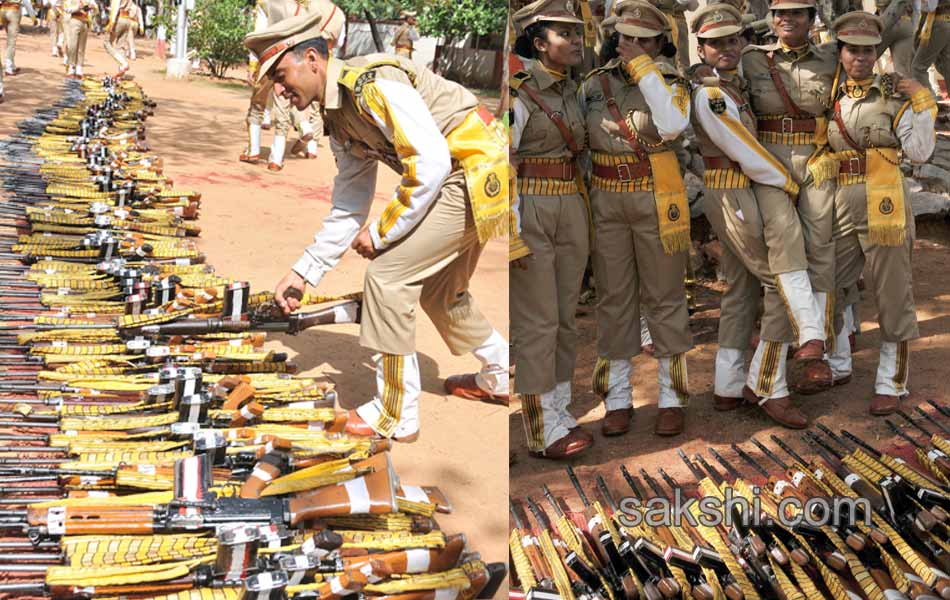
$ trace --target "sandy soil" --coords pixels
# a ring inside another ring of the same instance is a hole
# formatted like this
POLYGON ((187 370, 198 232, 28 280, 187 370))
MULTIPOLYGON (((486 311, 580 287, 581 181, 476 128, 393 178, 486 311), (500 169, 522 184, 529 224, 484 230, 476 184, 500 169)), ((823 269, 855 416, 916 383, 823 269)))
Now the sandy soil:
MULTIPOLYGON (((215 83, 199 77, 187 82, 164 80, 164 63, 153 56, 154 42, 138 40, 139 60, 133 63, 132 74, 159 106, 154 117, 147 122, 149 143, 166 164, 166 171, 178 185, 202 192, 201 248, 220 273, 250 282, 252 289, 271 289, 297 259, 328 212, 335 166, 325 139, 315 161, 288 157, 284 171, 271 175, 264 166, 243 165, 236 160, 246 141, 244 122, 250 89, 237 83, 215 83)), ((470 547, 489 561, 506 561, 507 428, 505 408, 445 397, 441 383, 450 374, 477 370, 478 362, 472 357, 451 356, 427 318, 420 318, 416 341, 422 375, 421 437, 414 445, 398 446, 392 456, 404 483, 441 486, 455 506, 454 514, 438 518, 445 531, 467 533, 470 547)), ((278 336, 271 344, 285 347, 304 374, 323 373, 337 384, 343 407, 352 408, 372 397, 375 386, 370 353, 358 345, 358 326, 341 326, 294 336, 278 336)), ((64 67, 51 56, 46 32, 21 31, 16 58, 21 74, 5 79, 5 103, 0 106, 0 138, 13 131, 15 122, 40 107, 48 106, 60 96, 64 67)), ((498 329, 507 335, 507 247, 501 242, 488 244, 472 282, 472 291, 484 313, 498 329)), ((349 252, 335 271, 327 276, 318 291, 330 294, 361 290, 365 261, 349 252)), ((115 72, 115 62, 103 51, 102 38, 89 36, 85 70, 87 74, 115 72)), ((380 169, 376 207, 380 211, 399 178, 386 168, 380 169)), ((265 147, 271 134, 264 132, 265 147)))

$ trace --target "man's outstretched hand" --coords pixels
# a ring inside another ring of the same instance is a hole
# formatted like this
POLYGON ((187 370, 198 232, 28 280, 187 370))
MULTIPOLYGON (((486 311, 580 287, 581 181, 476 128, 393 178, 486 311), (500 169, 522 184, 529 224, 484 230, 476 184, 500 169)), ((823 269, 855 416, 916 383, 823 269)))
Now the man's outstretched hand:
POLYGON ((377 254, 372 238, 367 228, 363 228, 359 233, 350 246, 361 256, 367 259, 373 259, 377 254))
POLYGON ((305 280, 298 274, 294 271, 291 271, 279 281, 275 288, 274 294, 277 303, 285 314, 288 315, 300 307, 307 284, 305 280))

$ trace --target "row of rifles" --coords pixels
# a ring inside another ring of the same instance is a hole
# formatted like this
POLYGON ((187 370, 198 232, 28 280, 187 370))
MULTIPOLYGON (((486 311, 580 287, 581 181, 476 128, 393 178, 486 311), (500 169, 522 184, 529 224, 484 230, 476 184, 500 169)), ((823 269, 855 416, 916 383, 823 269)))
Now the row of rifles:
POLYGON ((61 100, 18 124, 18 131, 0 144, 0 408, 0 598, 234 599, 343 598, 402 600, 464 600, 492 596, 506 576, 505 564, 486 564, 467 547, 464 535, 443 533, 434 516, 452 509, 439 488, 402 484, 392 466, 389 440, 345 434, 346 412, 336 409, 337 391, 315 378, 297 376, 286 355, 263 347, 265 332, 295 333, 308 328, 360 320, 360 294, 331 298, 306 295, 300 312, 283 317, 270 293, 251 293, 248 284, 216 274, 195 245, 200 194, 175 187, 147 143, 144 124, 156 106, 131 82, 88 79, 68 82, 61 100))
POLYGON ((618 600, 692 598, 699 600, 816 600, 950 600, 950 407, 929 400, 910 414, 902 410, 886 425, 903 440, 883 451, 845 429, 836 433, 822 424, 800 437, 809 451, 799 450, 777 436, 771 436, 772 448, 753 437, 747 449, 732 443, 733 459, 710 447, 711 459, 677 450, 692 479, 680 482, 660 467, 656 478, 641 467, 637 476, 620 466, 626 490, 622 496, 599 474, 591 473, 596 485, 586 489, 570 466, 566 470, 579 502, 573 511, 564 499, 543 485, 544 502, 530 497, 511 499, 512 528, 509 543, 513 575, 512 598, 618 600))

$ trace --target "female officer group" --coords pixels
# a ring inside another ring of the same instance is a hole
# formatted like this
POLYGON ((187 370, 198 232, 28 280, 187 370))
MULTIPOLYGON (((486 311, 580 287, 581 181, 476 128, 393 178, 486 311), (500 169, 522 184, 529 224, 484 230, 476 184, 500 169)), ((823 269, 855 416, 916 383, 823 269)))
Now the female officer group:
POLYGON ((673 144, 691 124, 704 161, 704 210, 724 249, 721 266, 729 287, 722 299, 713 399, 717 411, 753 406, 784 427, 804 428, 808 420, 791 399, 785 361, 794 342, 802 369, 795 391, 809 395, 850 381, 851 347, 858 278, 865 273, 865 288, 877 305, 881 335, 880 359, 868 410, 875 415, 892 414, 907 393, 908 341, 918 336, 911 282, 910 256, 915 225, 899 165, 903 157, 923 163, 934 150, 936 103, 932 94, 911 78, 873 72, 883 27, 879 17, 861 11, 844 14, 832 24, 838 42, 816 47, 809 35, 816 13, 814 0, 772 0, 771 15, 776 44, 743 47, 744 16, 730 3, 713 3, 696 12, 690 25, 701 61, 682 74, 674 68, 669 17, 645 0, 621 0, 604 24, 603 65, 575 84, 568 71, 582 60, 582 38, 571 0, 538 0, 512 15, 519 34, 515 50, 529 65, 512 77, 512 163, 517 176, 514 230, 511 237, 510 308, 516 379, 529 451, 537 457, 566 458, 587 450, 595 440, 570 414, 577 339, 574 313, 589 255, 597 288, 597 355, 592 388, 607 406, 601 433, 606 436, 627 433, 633 415, 630 359, 641 352, 641 314, 646 318, 658 364, 656 435, 676 435, 684 431, 688 389, 686 353, 691 347, 684 279, 690 235, 687 196, 673 144), (758 344, 748 365, 744 359, 761 302, 762 312, 758 344))

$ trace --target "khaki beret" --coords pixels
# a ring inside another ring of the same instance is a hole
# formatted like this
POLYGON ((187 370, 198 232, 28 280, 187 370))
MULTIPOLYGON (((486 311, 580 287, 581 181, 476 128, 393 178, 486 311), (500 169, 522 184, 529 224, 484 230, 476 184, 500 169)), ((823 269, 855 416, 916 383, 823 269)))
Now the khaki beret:
POLYGON ((519 35, 524 33, 526 28, 535 23, 545 21, 584 24, 576 15, 572 0, 537 0, 515 12, 512 16, 512 21, 519 35))
POLYGON ((260 81, 286 52, 298 44, 311 39, 322 38, 335 41, 339 36, 346 18, 341 10, 331 3, 326 3, 328 10, 316 10, 304 15, 292 17, 273 24, 262 31, 249 34, 244 38, 244 45, 258 57, 259 65, 257 80, 260 81))
POLYGON ((699 38, 721 38, 739 33, 743 30, 742 15, 738 10, 729 4, 720 3, 706 5, 695 13, 690 24, 691 31, 699 38))
POLYGON ((852 11, 837 18, 832 25, 832 29, 837 39, 848 44, 866 46, 876 46, 882 41, 883 21, 875 15, 862 11, 852 11))
POLYGON ((654 6, 643 0, 621 0, 616 7, 618 19, 615 27, 617 31, 628 37, 643 38, 656 37, 670 29, 669 21, 664 13, 654 6))

